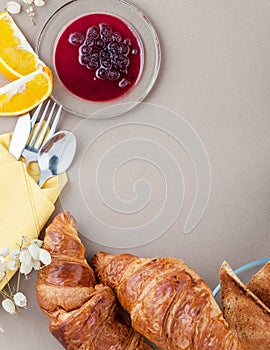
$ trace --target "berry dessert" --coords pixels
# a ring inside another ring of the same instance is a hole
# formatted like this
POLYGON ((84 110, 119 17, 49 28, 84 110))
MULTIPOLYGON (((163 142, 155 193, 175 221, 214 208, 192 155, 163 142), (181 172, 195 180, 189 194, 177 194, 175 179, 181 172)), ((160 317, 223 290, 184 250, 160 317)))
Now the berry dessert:
POLYGON ((60 80, 67 89, 74 94, 86 100, 103 102, 118 98, 124 95, 135 85, 139 78, 143 67, 143 50, 141 40, 129 24, 117 17, 110 15, 101 13, 85 15, 71 23, 64 31, 61 35, 56 45, 54 58, 56 71, 60 80))

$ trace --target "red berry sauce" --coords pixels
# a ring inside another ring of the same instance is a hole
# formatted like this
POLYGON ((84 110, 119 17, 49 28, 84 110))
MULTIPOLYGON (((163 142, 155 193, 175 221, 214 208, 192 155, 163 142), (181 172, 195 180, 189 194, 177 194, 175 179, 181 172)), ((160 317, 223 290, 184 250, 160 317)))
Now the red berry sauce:
POLYGON ((107 101, 121 97, 129 91, 135 84, 139 78, 141 72, 143 61, 143 51, 138 37, 128 24, 119 18, 111 15, 97 13, 84 16, 71 23, 64 31, 61 35, 57 43, 55 51, 55 68, 59 78, 63 84, 69 91, 77 96, 90 101, 107 101))

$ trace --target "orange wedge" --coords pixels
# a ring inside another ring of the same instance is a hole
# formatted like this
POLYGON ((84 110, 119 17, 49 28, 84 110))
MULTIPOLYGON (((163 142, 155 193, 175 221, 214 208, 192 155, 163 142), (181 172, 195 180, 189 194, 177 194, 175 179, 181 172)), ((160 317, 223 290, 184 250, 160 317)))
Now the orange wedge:
POLYGON ((48 98, 51 93, 52 89, 52 73, 50 69, 46 66, 39 69, 0 88, 0 116, 17 116, 28 112, 31 110, 47 98, 48 98))
POLYGON ((14 80, 31 73, 42 67, 46 66, 38 57, 35 53, 31 46, 28 42, 11 17, 6 11, 0 13, 0 71, 6 78, 10 80, 14 80))

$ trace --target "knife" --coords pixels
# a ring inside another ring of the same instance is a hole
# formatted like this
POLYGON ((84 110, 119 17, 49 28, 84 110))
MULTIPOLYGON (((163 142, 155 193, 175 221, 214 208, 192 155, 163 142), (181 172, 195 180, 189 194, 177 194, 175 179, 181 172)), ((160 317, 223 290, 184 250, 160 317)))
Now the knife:
POLYGON ((24 148, 25 148, 28 138, 31 132, 31 118, 29 113, 28 113, 19 117, 15 127, 9 147, 9 152, 18 160, 20 157, 24 148))

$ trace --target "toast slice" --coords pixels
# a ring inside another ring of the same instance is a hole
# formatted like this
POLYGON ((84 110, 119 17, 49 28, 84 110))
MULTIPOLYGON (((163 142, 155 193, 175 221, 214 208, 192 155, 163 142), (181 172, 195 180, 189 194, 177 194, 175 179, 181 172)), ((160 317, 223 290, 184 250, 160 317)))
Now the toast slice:
POLYGON ((270 350, 270 309, 243 284, 230 267, 227 262, 223 262, 220 269, 220 287, 223 313, 226 320, 227 321, 232 332, 239 340, 245 349, 250 350, 270 350))
POLYGON ((248 283, 247 286, 269 309, 270 307, 270 261, 269 261, 254 275, 248 283))

